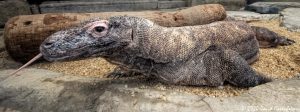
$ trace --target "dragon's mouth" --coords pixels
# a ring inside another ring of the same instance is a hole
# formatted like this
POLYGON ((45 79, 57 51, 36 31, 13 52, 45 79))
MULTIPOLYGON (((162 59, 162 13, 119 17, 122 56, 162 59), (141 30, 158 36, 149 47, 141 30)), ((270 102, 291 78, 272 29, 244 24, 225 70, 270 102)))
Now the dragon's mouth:
POLYGON ((40 50, 43 55, 44 58, 49 61, 56 61, 67 60, 71 60, 83 58, 95 55, 118 47, 120 45, 116 43, 118 42, 113 41, 109 41, 111 42, 107 42, 98 44, 92 44, 80 47, 80 48, 64 50, 58 49, 53 49, 41 47, 41 49, 40 50))
POLYGON ((44 58, 45 59, 49 61, 53 61, 68 60, 79 58, 89 53, 83 48, 81 49, 71 50, 69 51, 59 52, 52 50, 45 49, 41 49, 41 52, 44 58))

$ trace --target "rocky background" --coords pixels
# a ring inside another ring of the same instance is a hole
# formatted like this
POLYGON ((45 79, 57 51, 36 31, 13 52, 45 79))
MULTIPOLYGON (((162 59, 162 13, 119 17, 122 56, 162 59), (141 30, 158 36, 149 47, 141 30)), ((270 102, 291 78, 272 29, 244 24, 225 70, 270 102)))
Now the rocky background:
POLYGON ((23 111, 33 112, 48 111, 112 111, 130 112, 134 111, 151 112, 157 112, 174 111, 183 112, 202 111, 213 112, 234 111, 238 112, 243 111, 276 111, 281 112, 290 111, 295 112, 300 111, 300 27, 300 0, 194 0, 55 0, 43 0, 2 0, 0 3, 0 26, 3 28, 8 18, 18 15, 59 12, 92 12, 115 11, 159 10, 176 10, 182 8, 200 4, 213 3, 220 3, 226 6, 228 17, 238 20, 246 21, 251 25, 265 27, 280 34, 288 37, 296 41, 295 45, 268 49, 261 49, 261 53, 260 60, 251 66, 259 72, 266 73, 276 81, 272 82, 252 88, 238 88, 227 85, 222 88, 202 87, 191 87, 170 85, 159 83, 154 79, 150 79, 140 76, 117 79, 105 78, 106 75, 112 72, 115 66, 108 63, 104 60, 100 58, 96 58, 71 62, 61 62, 53 63, 41 62, 28 68, 14 76, 8 76, 12 71, 23 65, 11 59, 5 49, 4 41, 2 36, 3 29, 0 29, 0 111, 8 112, 23 111))
POLYGON ((44 13, 70 12, 93 12, 116 11, 128 11, 149 10, 163 10, 170 9, 187 7, 201 4, 214 3, 219 3, 225 5, 227 10, 238 10, 245 6, 246 1, 242 0, 26 0, 2 0, 0 3, 0 27, 4 27, 5 22, 10 18, 17 15, 39 14, 44 13))

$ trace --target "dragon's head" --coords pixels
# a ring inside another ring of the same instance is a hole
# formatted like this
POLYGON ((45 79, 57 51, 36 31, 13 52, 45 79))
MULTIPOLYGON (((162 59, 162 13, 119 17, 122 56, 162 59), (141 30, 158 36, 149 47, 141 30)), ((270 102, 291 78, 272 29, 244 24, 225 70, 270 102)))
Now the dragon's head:
POLYGON ((133 29, 136 25, 134 21, 135 17, 121 16, 112 17, 108 20, 103 20, 98 18, 86 21, 75 27, 61 31, 56 32, 50 36, 42 43, 40 47, 40 51, 45 59, 49 61, 54 61, 68 59, 73 59, 92 56, 94 55, 101 56, 109 55, 110 53, 115 52, 124 48, 128 46, 133 40, 133 29))

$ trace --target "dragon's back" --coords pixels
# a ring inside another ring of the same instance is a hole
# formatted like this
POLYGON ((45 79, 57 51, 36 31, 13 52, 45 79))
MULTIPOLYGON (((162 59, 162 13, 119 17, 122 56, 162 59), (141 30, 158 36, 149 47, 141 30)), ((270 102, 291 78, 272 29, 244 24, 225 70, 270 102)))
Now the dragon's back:
POLYGON ((255 32, 252 31, 251 26, 243 22, 231 21, 221 21, 205 25, 190 26, 180 27, 164 27, 156 25, 147 28, 144 36, 140 44, 140 47, 143 52, 143 56, 149 58, 164 62, 168 61, 185 60, 191 57, 199 54, 206 50, 209 46, 214 45, 222 46, 226 49, 230 49, 235 51, 239 53, 243 57, 247 60, 249 60, 258 55, 259 49, 258 42, 255 37, 255 32))

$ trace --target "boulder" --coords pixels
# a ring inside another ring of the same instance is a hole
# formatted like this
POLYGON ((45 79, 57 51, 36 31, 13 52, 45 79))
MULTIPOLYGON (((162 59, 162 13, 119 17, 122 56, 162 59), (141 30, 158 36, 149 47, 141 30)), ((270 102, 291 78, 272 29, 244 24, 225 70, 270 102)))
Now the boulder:
POLYGON ((20 15, 26 15, 31 14, 29 6, 24 0, 3 0, 5 1, 0 1, 0 27, 4 27, 5 24, 8 19, 15 16, 20 15))
POLYGON ((247 4, 251 4, 255 2, 299 2, 299 0, 246 0, 247 2, 247 4))
POLYGON ((277 14, 281 11, 286 8, 295 7, 299 7, 300 9, 300 2, 255 2, 255 3, 248 5, 245 7, 245 10, 252 11, 259 13, 266 14, 277 14))
POLYGON ((159 112, 171 111, 190 112, 197 111, 212 112, 223 112, 224 110, 236 112, 247 111, 298 111, 300 106, 300 79, 297 78, 284 81, 276 81, 262 85, 250 88, 248 92, 236 97, 214 97, 202 96, 182 91, 175 91, 169 88, 159 89, 155 86, 156 80, 150 80, 140 77, 121 79, 110 79, 92 78, 63 75, 63 74, 41 69, 25 69, 14 76, 7 75, 13 71, 11 70, 0 71, 0 109, 6 110, 25 111, 35 112, 46 111, 76 111, 80 112, 87 111, 92 111, 125 112, 130 112, 135 111, 148 112, 152 111, 159 112))
POLYGON ((261 14, 253 12, 247 11, 227 11, 226 14, 227 12, 227 17, 232 18, 235 20, 250 21, 265 20, 270 20, 277 19, 279 18, 279 14, 261 14))
POLYGON ((291 31, 300 32, 300 8, 286 8, 288 9, 284 9, 280 14, 281 14, 281 26, 285 27, 289 30, 291 31))

